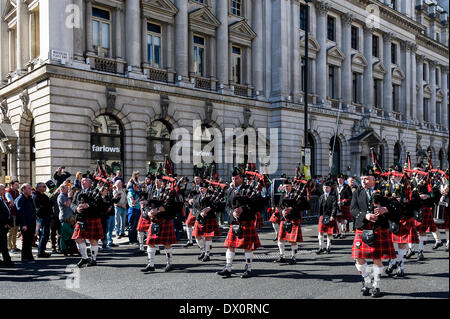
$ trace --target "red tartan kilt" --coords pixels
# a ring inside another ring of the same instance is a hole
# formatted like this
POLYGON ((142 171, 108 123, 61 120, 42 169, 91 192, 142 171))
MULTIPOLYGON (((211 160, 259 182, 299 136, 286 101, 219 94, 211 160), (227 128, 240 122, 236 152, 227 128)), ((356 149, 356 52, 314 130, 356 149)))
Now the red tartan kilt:
POLYGON ((261 245, 256 229, 255 225, 255 221, 241 221, 240 224, 242 228, 242 236, 243 237, 239 238, 234 235, 232 231, 232 225, 231 225, 226 239, 223 245, 228 248, 239 248, 253 250, 261 247, 261 245))
MULTIPOLYGON (((444 229, 448 230, 449 228, 449 209, 448 206, 444 212, 444 217, 445 223, 443 224, 436 224, 437 228, 440 229, 444 229)), ((434 219, 433 220, 434 222, 434 219)))
POLYGON ((192 236, 197 237, 202 237, 204 236, 209 237, 220 236, 221 232, 216 218, 214 217, 212 218, 207 218, 205 221, 205 225, 200 225, 196 220, 193 231, 192 236))
POLYGON ((189 227, 190 227, 194 226, 196 221, 196 218, 192 213, 191 211, 188 217, 185 222, 186 226, 189 227))
POLYGON ((150 221, 148 220, 143 218, 141 213, 141 215, 138 223, 137 230, 139 232, 147 232, 150 226, 150 221))
POLYGON ((344 220, 352 220, 352 216, 350 210, 350 206, 343 206, 342 208, 341 206, 342 215, 340 215, 336 217, 339 222, 343 221, 344 220))
POLYGON ((281 221, 278 234, 278 240, 284 240, 290 242, 303 242, 301 224, 299 220, 293 222, 292 229, 290 233, 287 233, 287 232, 283 230, 284 221, 281 221))
POLYGON ((177 241, 174 229, 172 220, 163 220, 160 224, 160 231, 158 235, 151 234, 151 227, 153 223, 151 223, 149 228, 149 232, 147 236, 147 244, 150 245, 172 245, 177 243, 177 241))
POLYGON ((260 230, 261 229, 263 228, 264 224, 263 225, 263 220, 260 212, 256 212, 256 213, 255 217, 256 215, 255 225, 256 229, 260 230))
POLYGON ((270 222, 274 223, 279 224, 281 220, 281 216, 279 211, 277 207, 274 212, 273 210, 272 213, 272 214, 269 220, 270 222))
POLYGON ((384 229, 378 228, 375 232, 375 241, 372 247, 364 243, 361 238, 362 230, 358 229, 356 230, 352 250, 352 259, 356 259, 360 258, 367 259, 396 259, 396 254, 391 238, 391 234, 388 229, 384 229))
POLYGON ((436 232, 437 230, 436 224, 434 222, 432 209, 433 208, 429 207, 422 206, 422 212, 423 218, 421 222, 416 221, 415 219, 415 226, 417 231, 420 232, 436 232))
POLYGON ((415 219, 411 217, 405 220, 401 219, 399 225, 400 225, 400 229, 398 233, 399 234, 391 234, 392 242, 395 243, 403 244, 412 243, 419 243, 419 239, 416 228, 415 227, 415 219))
POLYGON ((320 233, 334 234, 338 234, 339 233, 338 226, 336 219, 335 219, 327 225, 323 224, 322 222, 323 216, 320 216, 318 228, 320 233))
POLYGON ((87 218, 85 224, 86 222, 86 229, 83 231, 80 229, 78 221, 76 224, 75 229, 73 233, 72 239, 76 239, 80 238, 81 239, 98 240, 104 238, 104 234, 102 225, 101 220, 100 218, 87 218))

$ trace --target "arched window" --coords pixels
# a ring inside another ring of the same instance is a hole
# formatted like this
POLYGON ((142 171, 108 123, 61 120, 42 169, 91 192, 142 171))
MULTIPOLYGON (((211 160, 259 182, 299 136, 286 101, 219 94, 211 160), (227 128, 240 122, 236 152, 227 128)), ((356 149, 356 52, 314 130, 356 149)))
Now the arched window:
POLYGON ((441 169, 445 167, 444 166, 445 153, 443 148, 442 147, 439 153, 439 159, 440 167, 441 169))
POLYGON ((163 168, 166 161, 168 158, 170 161, 170 149, 172 145, 170 139, 170 134, 172 131, 172 127, 165 121, 161 120, 153 121, 147 131, 147 166, 148 172, 154 173, 158 170, 160 166, 163 168))
POLYGON ((394 165, 397 164, 401 164, 400 162, 401 150, 401 146, 399 142, 397 142, 394 147, 394 165))
POLYGON ((330 172, 332 175, 336 175, 340 173, 341 173, 341 144, 339 138, 332 137, 329 144, 329 148, 330 168, 330 172))
MULTIPOLYGON (((193 154, 198 159, 202 161, 194 163, 194 174, 205 175, 211 173, 212 167, 210 167, 214 162, 215 151, 216 145, 207 145, 214 141, 214 134, 215 128, 211 125, 206 123, 202 123, 201 128, 201 136, 195 136, 195 140, 200 140, 201 137, 201 146, 200 153, 193 154), (208 158, 208 162, 204 160, 208 158)), ((217 170, 217 165, 215 165, 215 169, 217 170)))
POLYGON ((114 174, 118 170, 124 170, 123 133, 122 127, 118 120, 112 116, 107 114, 104 114, 97 117, 93 122, 91 128, 91 170, 94 171, 97 165, 97 161, 101 161, 104 168, 107 174, 114 174))

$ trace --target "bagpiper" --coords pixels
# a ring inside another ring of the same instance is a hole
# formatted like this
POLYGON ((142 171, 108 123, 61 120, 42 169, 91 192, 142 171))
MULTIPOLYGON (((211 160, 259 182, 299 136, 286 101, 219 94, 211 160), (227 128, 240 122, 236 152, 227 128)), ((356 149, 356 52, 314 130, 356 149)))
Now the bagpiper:
POLYGON ((201 253, 197 259, 205 262, 210 261, 210 249, 212 246, 212 238, 215 236, 220 236, 220 229, 217 220, 215 206, 212 200, 211 196, 208 192, 209 185, 206 181, 202 181, 199 186, 200 193, 190 200, 190 204, 192 205, 192 213, 195 217, 194 229, 192 234, 196 239, 197 244, 200 247, 201 253))
POLYGON ((391 167, 390 183, 386 184, 385 196, 391 198, 399 203, 400 211, 400 219, 398 224, 391 224, 391 237, 393 244, 398 244, 397 259, 391 259, 388 267, 385 272, 390 276, 396 268, 397 269, 396 276, 399 277, 404 277, 404 258, 407 252, 407 244, 419 243, 419 240, 415 226, 414 213, 414 209, 420 205, 421 202, 409 195, 411 192, 410 185, 406 185, 407 181, 404 177, 403 171, 399 164, 397 164, 391 167))
POLYGON ((291 245, 291 258, 289 262, 290 266, 296 264, 296 255, 298 251, 298 243, 303 241, 301 226, 302 217, 301 212, 310 208, 307 201, 306 184, 304 184, 302 188, 299 187, 298 191, 294 193, 292 183, 287 179, 284 183, 284 187, 285 193, 280 202, 280 207, 282 210, 282 216, 278 233, 278 245, 280 252, 280 257, 274 262, 282 263, 286 263, 285 254, 285 242, 288 241, 291 245))
POLYGON ((389 220, 399 221, 398 202, 386 198, 381 195, 379 190, 375 189, 376 181, 374 168, 370 166, 365 168, 361 178, 362 186, 353 193, 351 205, 351 212, 355 220, 356 231, 353 243, 351 258, 355 260, 355 265, 359 273, 363 278, 363 282, 361 291, 363 296, 381 297, 380 281, 383 270, 382 259, 394 259, 396 255, 389 230, 389 220), (373 286, 371 291, 369 286, 372 282, 368 268, 367 259, 373 259, 373 286))
POLYGON ((337 197, 335 193, 332 188, 334 183, 328 179, 323 186, 323 190, 324 194, 321 195, 319 199, 319 216, 320 214, 318 230, 319 248, 316 252, 316 254, 320 254, 324 253, 331 254, 332 235, 338 233, 338 226, 336 218, 338 206, 337 205, 337 197), (327 233, 327 249, 323 248, 324 244, 324 233, 327 233))
MULTIPOLYGON (((449 179, 448 181, 449 170, 447 169, 446 173, 446 177, 442 176, 441 184, 439 187, 439 194, 438 198, 439 198, 436 209, 443 211, 443 223, 436 224, 438 229, 444 229, 446 233, 446 252, 450 251, 449 250, 449 206, 450 202, 449 197, 449 179)), ((440 247, 435 245, 434 250, 440 247)))
MULTIPOLYGON (((194 224, 195 226, 196 217, 192 212, 192 205, 188 204, 191 208, 190 212, 185 222, 186 231, 188 242, 183 246, 186 248, 193 246, 193 234, 192 236, 194 224)), ((194 184, 187 197, 188 202, 200 193, 200 184, 202 180, 201 176, 197 175, 195 176, 194 177, 194 184)))
POLYGON ((217 272, 218 275, 228 278, 232 276, 232 265, 235 254, 235 249, 238 248, 244 249, 245 253, 245 270, 240 278, 251 278, 253 251, 261 246, 255 225, 256 212, 254 206, 251 190, 247 188, 243 185, 244 181, 244 176, 238 169, 234 169, 232 173, 232 183, 233 187, 228 191, 227 197, 226 210, 229 215, 229 220, 232 221, 230 227, 224 246, 227 247, 226 258, 226 264, 222 271, 217 272))
POLYGON ((343 174, 339 174, 337 177, 337 181, 336 190, 338 209, 336 218, 339 225, 339 233, 338 237, 345 238, 348 225, 347 225, 352 218, 350 211, 350 206, 352 195, 352 191, 349 185, 345 184, 345 178, 343 174))

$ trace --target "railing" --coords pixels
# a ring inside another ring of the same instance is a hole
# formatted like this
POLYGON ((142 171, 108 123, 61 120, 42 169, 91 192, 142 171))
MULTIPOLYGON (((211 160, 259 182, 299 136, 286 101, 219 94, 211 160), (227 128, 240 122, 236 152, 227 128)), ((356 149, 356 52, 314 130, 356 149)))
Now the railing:
POLYGON ((249 97, 249 88, 250 87, 241 85, 233 84, 234 88, 234 94, 238 96, 247 97, 249 97))
POLYGON ((162 82, 168 82, 168 72, 165 70, 153 68, 148 68, 148 77, 150 80, 162 82))
POLYGON ((211 80, 209 79, 204 78, 200 77, 195 77, 195 88, 203 89, 207 90, 211 90, 211 80))
POLYGON ((343 101, 334 99, 330 99, 331 103, 331 107, 337 109, 339 109, 341 103, 343 103, 343 101))
POLYGON ((363 113, 364 111, 364 106, 361 104, 357 104, 353 103, 352 105, 354 106, 355 113, 363 113))
POLYGON ((379 117, 384 118, 384 110, 380 108, 374 108, 373 110, 375 111, 373 112, 375 116, 379 117))
POLYGON ((100 71, 112 73, 117 73, 117 64, 116 60, 107 58, 95 57, 94 58, 94 69, 100 71))
POLYGON ((402 114, 399 112, 392 112, 392 115, 393 119, 400 121, 401 121, 402 114))

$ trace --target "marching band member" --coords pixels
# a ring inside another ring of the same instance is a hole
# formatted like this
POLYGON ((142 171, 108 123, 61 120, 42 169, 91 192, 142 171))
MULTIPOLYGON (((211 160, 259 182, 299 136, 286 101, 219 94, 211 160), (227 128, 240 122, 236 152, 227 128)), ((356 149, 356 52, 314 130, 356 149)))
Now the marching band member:
POLYGON ((253 201, 250 197, 246 196, 246 189, 243 184, 244 179, 242 174, 238 169, 234 169, 232 175, 232 184, 235 186, 229 190, 227 198, 226 208, 232 222, 226 239, 223 245, 228 248, 226 254, 226 265, 222 271, 217 272, 218 275, 228 278, 232 276, 232 265, 235 254, 235 249, 238 248, 244 249, 246 263, 244 272, 240 278, 247 278, 251 277, 251 266, 253 255, 253 250, 261 246, 255 226, 255 210, 253 205, 253 201))
POLYGON ((336 217, 339 225, 339 233, 338 238, 345 238, 346 234, 346 229, 348 228, 347 224, 352 218, 350 211, 350 206, 352 195, 352 191, 349 185, 344 183, 345 179, 343 174, 339 174, 337 178, 336 194, 337 196, 338 212, 336 217))
MULTIPOLYGON (((193 246, 193 228, 195 224, 196 218, 194 214, 192 214, 192 210, 191 210, 185 222, 186 231, 187 235, 188 241, 184 246, 186 248, 193 246)), ((189 194, 188 195, 188 200, 189 200, 193 198, 200 193, 200 183, 202 182, 202 178, 198 175, 197 174, 194 178, 194 185, 189 194)))
POLYGON ((336 219, 337 209, 337 199, 336 194, 332 191, 333 181, 327 181, 323 187, 324 194, 321 195, 319 199, 319 214, 320 214, 318 230, 319 248, 316 252, 316 254, 321 254, 325 252, 329 255, 331 252, 331 245, 332 241, 331 236, 338 233, 338 227, 336 219), (324 238, 324 233, 327 233, 327 248, 325 249, 323 248, 324 238))
MULTIPOLYGON (((440 187, 440 191, 441 195, 439 200, 438 207, 435 209, 443 209, 444 211, 444 215, 443 217, 445 222, 442 224, 437 224, 437 228, 441 229, 445 229, 446 235, 446 250, 444 251, 448 252, 449 250, 449 187, 448 180, 443 177, 442 178, 442 183, 440 187)), ((448 170, 447 173, 448 175, 448 170)))
POLYGON ((370 166, 365 169, 361 178, 362 184, 353 194, 351 205, 351 212, 355 219, 356 229, 352 250, 352 257, 355 261, 355 265, 359 273, 363 278, 363 285, 361 291, 363 296, 381 297, 380 281, 383 270, 382 259, 394 259, 396 255, 392 242, 389 230, 389 220, 397 220, 398 206, 395 202, 381 196, 379 192, 375 192, 376 179, 374 170, 370 166), (372 282, 370 276, 366 259, 373 259, 373 286, 371 292, 369 286, 372 282))

